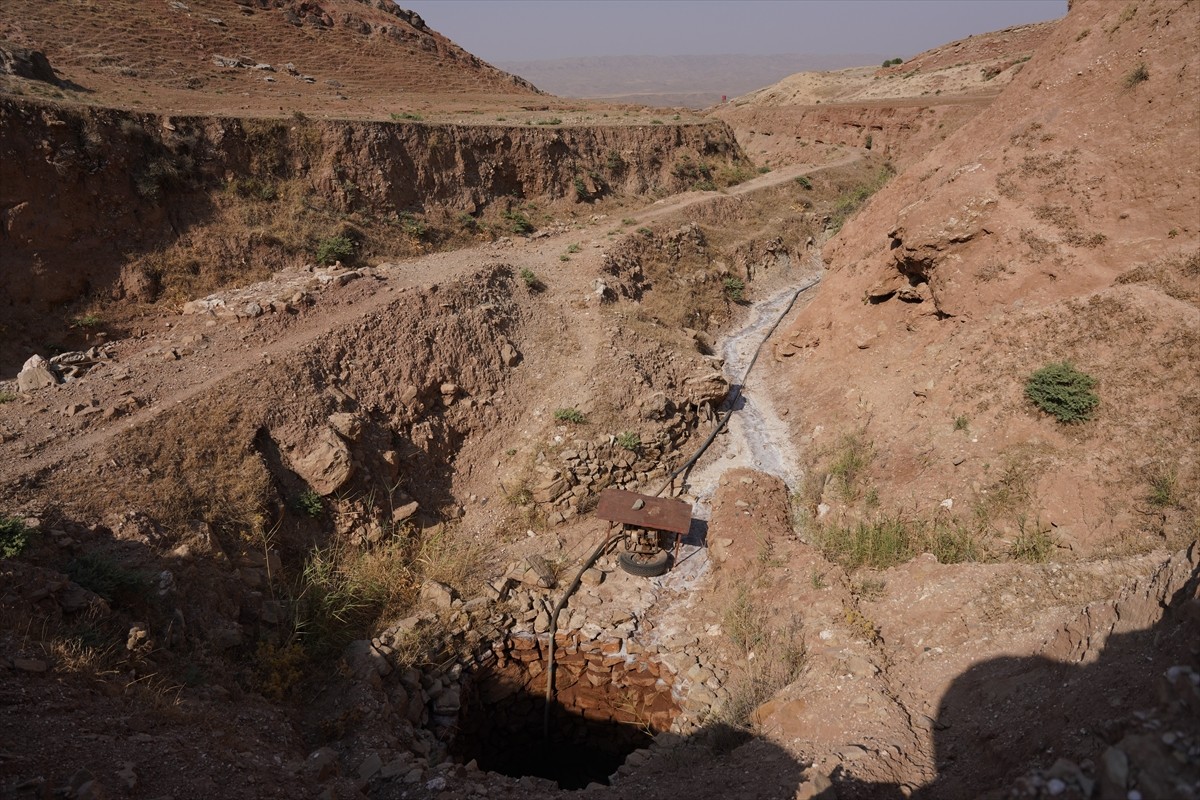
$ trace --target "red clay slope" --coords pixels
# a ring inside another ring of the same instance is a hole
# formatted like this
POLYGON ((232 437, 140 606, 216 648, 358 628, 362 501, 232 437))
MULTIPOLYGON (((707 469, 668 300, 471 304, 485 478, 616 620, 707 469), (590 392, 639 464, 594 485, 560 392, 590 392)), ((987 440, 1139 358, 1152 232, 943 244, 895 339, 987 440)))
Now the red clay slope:
MULTIPOLYGON (((870 475, 886 508, 984 521, 1007 542, 1036 526, 1051 531, 1058 545, 1085 553, 1107 548, 1152 546, 1164 537, 1194 537, 1200 416, 1200 254, 1200 76, 1200 6, 1179 0, 1116 3, 1078 0, 1024 69, 991 106, 892 181, 824 250, 830 271, 818 300, 800 314, 779 352, 797 433, 815 454, 845 431, 860 430, 876 445, 870 475), (1068 359, 1099 380, 1100 405, 1094 421, 1069 427, 1040 412, 1023 396, 1026 377, 1047 363, 1068 359)), ((853 517, 865 511, 838 498, 824 497, 835 513, 853 517)))

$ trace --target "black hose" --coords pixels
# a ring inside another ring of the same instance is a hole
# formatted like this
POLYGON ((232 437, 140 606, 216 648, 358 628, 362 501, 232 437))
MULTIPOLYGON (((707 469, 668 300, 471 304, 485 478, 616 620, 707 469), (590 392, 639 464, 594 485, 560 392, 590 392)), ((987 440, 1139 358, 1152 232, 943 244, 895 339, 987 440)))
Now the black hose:
MULTIPOLYGON (((727 423, 735 408, 737 399, 766 342, 793 307, 800 294, 818 283, 821 279, 818 275, 796 289, 786 306, 761 340, 736 389, 727 402, 728 408, 712 432, 692 457, 668 476, 667 480, 654 496, 660 495, 679 476, 691 468, 708 448, 727 423)), ((583 573, 593 565, 623 534, 620 532, 607 536, 585 562, 549 614, 549 656, 546 674, 547 679, 543 726, 543 737, 548 739, 550 710, 554 691, 556 637, 558 616, 570 597, 579 587, 583 573)))

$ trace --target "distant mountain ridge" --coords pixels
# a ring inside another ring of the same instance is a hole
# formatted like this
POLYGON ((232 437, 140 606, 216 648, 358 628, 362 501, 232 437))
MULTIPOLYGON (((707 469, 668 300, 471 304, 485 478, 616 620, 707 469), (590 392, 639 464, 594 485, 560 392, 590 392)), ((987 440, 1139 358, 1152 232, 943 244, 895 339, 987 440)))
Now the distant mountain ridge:
POLYGON ((544 91, 561 96, 703 108, 720 102, 723 95, 731 98, 765 87, 797 72, 841 69, 854 66, 877 65, 894 54, 822 54, 633 56, 612 56, 497 62, 499 68, 530 81, 544 91))

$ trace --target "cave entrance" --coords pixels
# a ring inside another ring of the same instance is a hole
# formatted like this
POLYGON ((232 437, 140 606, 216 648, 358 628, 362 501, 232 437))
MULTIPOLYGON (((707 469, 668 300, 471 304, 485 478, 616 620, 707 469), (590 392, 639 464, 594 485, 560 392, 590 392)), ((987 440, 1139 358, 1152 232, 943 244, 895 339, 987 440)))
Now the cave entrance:
POLYGON ((556 700, 550 710, 549 736, 544 736, 545 685, 544 642, 517 638, 502 645, 497 663, 472 675, 467 682, 452 752, 463 760, 475 759, 479 768, 513 777, 534 776, 554 781, 561 789, 582 789, 592 782, 604 785, 630 754, 649 745, 656 733, 669 729, 679 710, 671 695, 672 676, 661 678, 661 664, 602 653, 603 643, 560 647, 557 655, 556 700))

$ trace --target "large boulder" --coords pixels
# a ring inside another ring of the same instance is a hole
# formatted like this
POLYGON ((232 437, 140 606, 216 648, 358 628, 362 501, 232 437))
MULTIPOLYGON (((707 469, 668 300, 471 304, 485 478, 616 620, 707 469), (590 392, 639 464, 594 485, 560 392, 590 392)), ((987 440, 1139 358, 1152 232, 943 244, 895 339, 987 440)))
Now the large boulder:
POLYGON ((34 355, 26 361, 17 378, 19 391, 26 393, 56 385, 58 381, 47 360, 38 355, 34 355))
POLYGON ((59 82, 45 54, 41 52, 13 46, 3 42, 0 46, 0 74, 8 74, 58 85, 59 82))
POLYGON ((346 484, 354 474, 354 464, 350 451, 343 439, 331 428, 323 428, 313 440, 297 447, 289 460, 291 468, 312 487, 314 491, 323 496, 331 495, 346 484))

